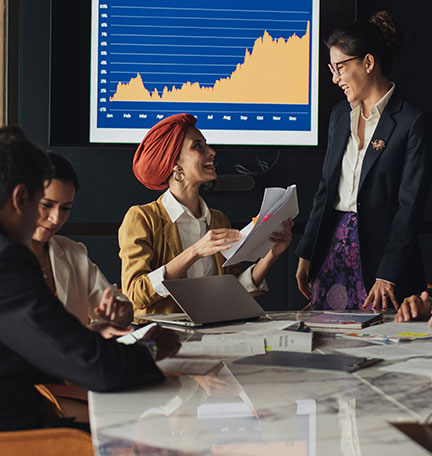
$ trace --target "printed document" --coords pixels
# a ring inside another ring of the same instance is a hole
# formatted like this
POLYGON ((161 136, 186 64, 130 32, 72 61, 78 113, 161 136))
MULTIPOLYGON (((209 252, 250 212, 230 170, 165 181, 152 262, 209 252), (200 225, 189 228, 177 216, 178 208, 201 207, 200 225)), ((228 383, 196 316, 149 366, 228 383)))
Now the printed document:
POLYGON ((287 188, 266 188, 260 210, 258 216, 240 231, 242 238, 241 240, 233 243, 231 248, 221 252, 227 259, 223 265, 224 267, 244 261, 254 261, 266 255, 273 245, 269 239, 272 232, 277 232, 282 230, 282 222, 289 218, 293 219, 299 214, 296 185, 292 185, 287 188))
POLYGON ((266 348, 264 337, 250 336, 242 334, 226 334, 224 335, 207 335, 203 336, 201 341, 195 341, 183 343, 176 357, 202 356, 231 357, 265 354, 266 348))

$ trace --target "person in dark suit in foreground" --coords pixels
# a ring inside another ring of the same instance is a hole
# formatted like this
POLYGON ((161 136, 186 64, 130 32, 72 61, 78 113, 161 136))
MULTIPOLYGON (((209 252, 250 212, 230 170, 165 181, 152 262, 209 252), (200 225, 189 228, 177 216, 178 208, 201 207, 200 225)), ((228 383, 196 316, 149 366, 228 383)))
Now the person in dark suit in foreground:
POLYGON ((100 391, 112 391, 126 388, 153 384, 164 380, 164 376, 155 363, 154 358, 158 359, 175 354, 180 345, 176 336, 160 329, 152 336, 158 349, 156 356, 145 344, 123 345, 113 340, 106 340, 99 333, 88 329, 75 317, 64 309, 63 305, 46 286, 39 263, 28 247, 39 215, 38 208, 43 189, 50 177, 50 164, 47 155, 28 140, 19 128, 8 127, 0 129, 0 405, 0 430, 13 430, 74 425, 68 420, 48 415, 43 412, 43 398, 32 385, 55 382, 58 378, 70 381, 89 390, 100 391))

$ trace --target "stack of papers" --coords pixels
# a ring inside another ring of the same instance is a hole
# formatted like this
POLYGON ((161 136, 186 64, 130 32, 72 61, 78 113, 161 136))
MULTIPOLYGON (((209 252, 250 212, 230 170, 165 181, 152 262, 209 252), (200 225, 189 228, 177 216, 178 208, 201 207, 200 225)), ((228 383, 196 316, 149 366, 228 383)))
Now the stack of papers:
POLYGON ((274 244, 269 238, 272 232, 278 232, 282 231, 282 222, 290 218, 292 219, 299 214, 296 186, 292 185, 286 189, 280 188, 266 188, 258 216, 240 231, 242 237, 241 240, 233 243, 231 248, 221 252, 227 259, 223 265, 224 267, 244 261, 249 261, 253 262, 266 255, 274 244))
POLYGON ((296 330, 299 322, 285 321, 271 321, 273 322, 251 323, 227 326, 221 335, 221 328, 217 328, 220 334, 204 334, 200 341, 187 342, 183 344, 177 356, 218 356, 222 357, 227 356, 231 357, 264 354, 271 351, 312 352, 313 333, 311 331, 307 332, 296 330), (228 330, 234 331, 228 334, 228 330))

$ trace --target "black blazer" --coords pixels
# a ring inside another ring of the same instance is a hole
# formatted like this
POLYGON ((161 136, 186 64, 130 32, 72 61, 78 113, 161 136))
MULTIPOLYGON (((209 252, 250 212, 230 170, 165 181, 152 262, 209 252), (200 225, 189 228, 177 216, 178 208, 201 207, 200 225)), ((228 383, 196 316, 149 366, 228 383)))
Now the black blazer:
POLYGON ((87 389, 97 391, 108 391, 149 384, 163 380, 164 376, 155 364, 147 348, 139 345, 126 346, 113 340, 105 340, 99 334, 84 327, 77 318, 65 310, 61 302, 55 298, 44 282, 39 264, 35 256, 27 247, 12 240, 0 226, 0 426, 0 430, 37 428, 43 425, 44 419, 40 412, 41 397, 32 384, 52 382, 53 378, 66 379, 87 389))
MULTIPOLYGON (((429 184, 432 148, 431 131, 432 125, 430 116, 404 99, 396 88, 382 114, 371 141, 383 140, 386 146, 381 150, 375 150, 370 143, 367 148, 362 167, 357 198, 358 225, 362 271, 366 289, 368 292, 378 277, 396 283, 395 292, 398 300, 424 289, 426 284, 423 262, 418 241, 418 234, 422 219, 429 184)), ((336 201, 342 161, 350 133, 350 117, 351 107, 346 100, 335 106, 330 119, 327 150, 321 180, 313 202, 313 206, 302 238, 296 251, 298 256, 311 260, 310 276, 313 277, 320 265, 317 260, 317 246, 328 244, 330 233, 327 232, 331 213, 336 201)))

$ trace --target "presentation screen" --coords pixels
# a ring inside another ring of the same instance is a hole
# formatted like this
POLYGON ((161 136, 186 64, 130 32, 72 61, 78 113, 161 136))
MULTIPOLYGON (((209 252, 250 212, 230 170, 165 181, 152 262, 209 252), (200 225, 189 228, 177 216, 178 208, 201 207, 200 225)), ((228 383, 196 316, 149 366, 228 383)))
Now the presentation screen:
POLYGON ((318 145, 318 74, 319 0, 199 0, 92 0, 91 24, 90 143, 138 143, 152 126, 167 116, 184 112, 196 115, 199 126, 210 144, 265 145, 318 145))

